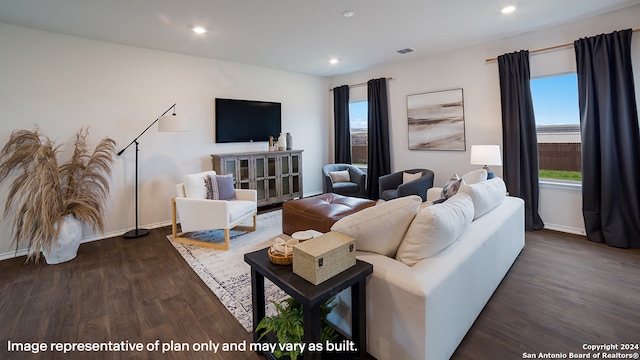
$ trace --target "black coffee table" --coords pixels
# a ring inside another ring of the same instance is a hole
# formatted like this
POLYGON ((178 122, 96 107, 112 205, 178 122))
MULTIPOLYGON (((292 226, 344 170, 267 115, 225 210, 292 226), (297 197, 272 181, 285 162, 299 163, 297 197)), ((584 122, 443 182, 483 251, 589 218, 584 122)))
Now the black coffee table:
MULTIPOLYGON (((321 343, 321 304, 325 301, 348 287, 351 287, 352 319, 352 337, 360 359, 366 359, 366 277, 373 272, 373 266, 366 262, 357 260, 356 265, 318 285, 314 285, 303 278, 293 273, 292 266, 277 265, 270 262, 267 252, 268 248, 245 254, 243 259, 251 266, 252 288, 253 322, 253 340, 258 343, 260 334, 255 331, 257 325, 265 316, 264 278, 266 277, 292 297, 301 303, 303 307, 303 313, 304 343, 321 343)), ((321 359, 321 353, 304 351, 304 359, 321 359)))

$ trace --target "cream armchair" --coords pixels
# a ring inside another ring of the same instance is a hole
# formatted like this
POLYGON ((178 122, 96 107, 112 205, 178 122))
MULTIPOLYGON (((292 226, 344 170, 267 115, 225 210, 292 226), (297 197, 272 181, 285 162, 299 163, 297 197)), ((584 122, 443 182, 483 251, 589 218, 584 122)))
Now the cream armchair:
POLYGON ((246 228, 251 231, 255 231, 257 226, 257 190, 243 189, 234 189, 236 200, 208 200, 197 191, 189 191, 188 187, 194 187, 193 183, 202 182, 200 186, 204 188, 204 177, 208 175, 215 175, 214 170, 185 176, 185 183, 176 184, 176 197, 172 199, 172 233, 173 241, 227 250, 230 243, 229 230, 252 217, 254 226, 246 228), (182 236, 187 233, 197 231, 212 230, 215 229, 224 229, 225 244, 215 244, 201 241, 182 236), (181 234, 177 232, 177 215, 180 215, 181 234), (191 197, 186 197, 189 192, 191 197))

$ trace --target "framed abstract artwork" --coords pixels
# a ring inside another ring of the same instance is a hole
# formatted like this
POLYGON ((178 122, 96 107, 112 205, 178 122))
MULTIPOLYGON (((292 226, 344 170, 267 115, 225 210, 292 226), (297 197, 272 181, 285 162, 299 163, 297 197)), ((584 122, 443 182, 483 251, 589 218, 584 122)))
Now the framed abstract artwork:
POLYGON ((447 150, 466 151, 463 94, 463 89, 456 89, 411 95, 407 96, 408 140, 409 150, 447 150))

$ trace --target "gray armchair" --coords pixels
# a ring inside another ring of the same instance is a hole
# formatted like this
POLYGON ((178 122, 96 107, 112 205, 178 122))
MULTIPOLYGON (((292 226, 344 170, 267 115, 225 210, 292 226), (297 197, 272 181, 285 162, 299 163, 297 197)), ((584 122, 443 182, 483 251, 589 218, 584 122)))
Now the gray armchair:
POLYGON ((426 193, 429 188, 433 187, 434 177, 434 172, 427 169, 410 169, 379 177, 379 198, 385 200, 389 200, 410 195, 419 195, 422 199, 422 201, 426 201, 426 193), (421 172, 423 177, 403 184, 403 172, 414 174, 421 172))
POLYGON ((356 166, 349 164, 328 164, 323 166, 322 170, 324 179, 323 184, 323 189, 326 194, 330 192, 346 196, 359 197, 366 197, 366 174, 356 166), (334 182, 330 173, 335 172, 344 171, 347 170, 349 175, 348 181, 344 181, 334 182))

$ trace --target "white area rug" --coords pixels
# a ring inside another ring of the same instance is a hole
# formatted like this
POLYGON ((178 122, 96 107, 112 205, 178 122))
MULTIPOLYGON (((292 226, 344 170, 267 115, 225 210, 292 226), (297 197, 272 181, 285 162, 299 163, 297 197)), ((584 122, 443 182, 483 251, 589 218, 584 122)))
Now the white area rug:
MULTIPOLYGON (((244 254, 270 246, 274 237, 282 234, 281 210, 258 215, 257 230, 253 232, 234 230, 230 231, 230 249, 225 251, 212 249, 200 246, 177 243, 171 241, 171 235, 166 236, 196 273, 247 331, 252 332, 252 310, 250 266, 244 262, 244 254)), ((267 279, 265 279, 265 296, 267 304, 267 315, 275 315, 275 310, 271 301, 279 302, 289 296, 267 279)), ((214 230, 188 234, 192 238, 205 239, 212 242, 224 242, 223 230, 214 230)), ((252 225, 250 221, 245 225, 252 225)))

